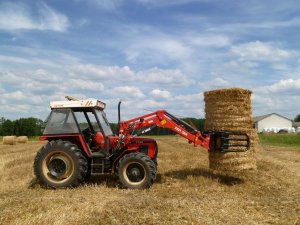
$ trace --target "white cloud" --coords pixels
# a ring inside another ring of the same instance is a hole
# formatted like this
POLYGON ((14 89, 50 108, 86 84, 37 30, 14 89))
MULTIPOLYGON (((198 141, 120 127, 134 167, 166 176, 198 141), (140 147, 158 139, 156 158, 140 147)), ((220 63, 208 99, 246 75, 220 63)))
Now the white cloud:
POLYGON ((27 93, 22 90, 23 91, 5 92, 6 93, 2 94, 1 103, 3 105, 9 106, 12 108, 14 108, 14 106, 18 105, 22 105, 24 109, 26 105, 27 108, 29 108, 32 106, 36 107, 36 105, 40 105, 44 103, 44 100, 42 96, 34 95, 30 93, 27 93), (13 107, 9 105, 13 104, 13 107))
POLYGON ((133 71, 127 66, 122 67, 116 66, 107 66, 88 64, 81 64, 71 68, 72 76, 81 76, 82 74, 89 75, 89 77, 98 78, 117 78, 121 80, 131 80, 135 76, 133 71))
POLYGON ((15 85, 20 84, 25 82, 27 80, 24 77, 19 74, 11 72, 0 72, 1 80, 1 84, 5 85, 7 84, 11 85, 15 85))
POLYGON ((165 90, 153 89, 150 93, 150 95, 154 97, 155 98, 159 99, 164 98, 162 99, 167 99, 171 97, 171 93, 170 92, 165 90))
POLYGON ((33 14, 28 7, 20 3, 5 2, 0 4, 0 29, 7 30, 22 30, 20 29, 29 30, 49 30, 53 31, 62 32, 66 31, 70 25, 67 16, 64 15, 56 11, 45 4, 40 4, 38 10, 38 17, 34 17, 33 14))
POLYGON ((162 7, 176 5, 181 5, 188 4, 192 2, 199 2, 199 1, 203 2, 207 2, 210 0, 171 0, 173 1, 165 0, 135 0, 138 2, 145 5, 155 7, 162 7))
MULTIPOLYGON (((32 106, 28 104, 18 104, 13 107, 12 107, 9 105, 3 105, 1 108, 1 112, 6 113, 4 114, 14 115, 18 115, 22 114, 23 116, 27 114, 30 110, 32 106)), ((29 116, 32 117, 32 115, 29 116)))
POLYGON ((231 49, 232 53, 239 56, 240 58, 244 60, 263 61, 276 61, 283 60, 287 59, 292 56, 292 52, 278 48, 275 47, 268 43, 264 43, 259 41, 254 41, 256 42, 251 42, 234 46, 231 49))
POLYGON ((224 63, 220 63, 212 66, 212 70, 210 73, 212 76, 211 80, 207 82, 203 81, 199 84, 206 89, 210 88, 211 87, 221 87, 228 86, 238 83, 242 83, 240 77, 244 75, 244 78, 251 78, 255 76, 258 72, 257 73, 258 64, 257 62, 240 60, 231 60, 229 61, 224 63))
MULTIPOLYGON (((283 28, 287 27, 300 26, 300 17, 296 17, 289 20, 276 21, 272 21, 260 23, 253 24, 251 25, 249 23, 249 26, 257 27, 258 28, 266 28, 270 29, 275 28, 283 28)), ((247 27, 247 24, 246 25, 247 27)))
POLYGON ((101 9, 107 11, 114 11, 120 7, 124 1, 122 0, 91 0, 90 2, 97 6, 101 9))
POLYGON ((275 99, 270 96, 265 96, 258 93, 253 93, 251 97, 253 104, 258 108, 257 106, 259 106, 260 109, 256 111, 265 111, 265 109, 269 110, 271 108, 276 106, 278 101, 278 99, 275 99))
POLYGON ((145 97, 145 96, 142 91, 138 88, 133 86, 121 86, 114 88, 108 92, 110 92, 110 95, 117 97, 120 99, 137 98, 141 98, 145 97))
POLYGON ((60 67, 59 63, 57 63, 51 60, 44 59, 32 57, 27 57, 29 56, 24 57, 20 57, 4 55, 0 55, 0 62, 3 62, 21 64, 34 65, 52 67, 60 67))
MULTIPOLYGON (((135 109, 146 110, 155 111, 166 105, 165 103, 161 101, 157 101, 152 99, 147 99, 143 101, 132 102, 131 105, 132 105, 131 109, 135 109)), ((146 113, 142 113, 140 114, 144 114, 146 113)))
POLYGON ((57 12, 45 4, 44 3, 40 9, 39 8, 40 14, 40 24, 39 26, 41 30, 50 30, 62 32, 67 30, 69 26, 69 21, 67 17, 67 16, 57 12))
POLYGON ((33 62, 30 60, 19 57, 13 56, 0 55, 0 61, 5 62, 21 63, 22 64, 30 64, 33 62))
POLYGON ((190 94, 178 95, 174 97, 173 97, 172 101, 168 103, 168 111, 175 115, 179 116, 180 117, 190 117, 203 118, 204 116, 204 112, 203 107, 204 103, 203 98, 203 93, 201 92, 199 93, 190 94))
POLYGON ((270 85, 265 85, 259 86, 253 89, 253 93, 252 97, 253 103, 253 110, 256 115, 261 115, 269 113, 276 112, 288 117, 292 118, 298 113, 297 111, 300 107, 299 103, 300 95, 300 78, 296 79, 290 79, 280 80, 270 85))
POLYGON ((195 34, 190 37, 188 37, 189 44, 200 47, 209 47, 213 48, 224 47, 229 46, 231 43, 231 41, 229 37, 224 35, 210 34, 203 35, 195 34))
POLYGON ((97 82, 84 79, 71 79, 66 83, 68 83, 68 87, 65 88, 68 89, 77 90, 92 91, 102 91, 104 90, 104 86, 101 82, 97 82))
POLYGON ((49 83, 55 83, 60 81, 59 76, 54 74, 50 73, 44 69, 38 69, 34 71, 31 74, 31 79, 34 79, 32 80, 37 81, 49 83))
POLYGON ((149 83, 153 83, 162 85, 175 86, 186 86, 191 85, 193 81, 191 80, 178 69, 166 69, 152 68, 147 70, 133 71, 130 67, 126 66, 122 67, 114 66, 106 66, 90 64, 81 64, 70 68, 70 76, 75 78, 79 78, 85 75, 94 80, 99 78, 102 82, 113 79, 115 81, 129 82, 138 81, 149 84, 149 83))
POLYGON ((7 93, 3 94, 3 99, 7 98, 11 101, 16 101, 14 100, 21 101, 26 99, 26 96, 20 91, 14 91, 16 92, 7 93))
POLYGON ((251 71, 258 66, 257 63, 252 62, 248 61, 244 61, 232 60, 231 61, 224 63, 223 67, 222 65, 222 70, 238 73, 251 73, 251 71))
POLYGON ((283 64, 279 62, 277 63, 272 64, 272 70, 273 68, 276 72, 276 70, 283 71, 289 71, 291 69, 287 64, 283 64))
POLYGON ((287 79, 285 80, 281 80, 276 83, 273 84, 268 86, 263 86, 260 90, 264 92, 285 92, 298 91, 299 94, 300 92, 300 79, 287 79))
POLYGON ((292 95, 288 93, 284 92, 278 93, 273 93, 267 94, 269 93, 254 92, 252 96, 252 102, 253 114, 256 115, 262 115, 271 113, 275 112, 292 119, 300 112, 298 110, 300 106, 299 103, 300 96, 299 92, 292 95))
POLYGON ((183 74, 180 70, 176 69, 172 70, 172 69, 165 70, 157 68, 153 68, 148 70, 143 71, 139 71, 137 74, 138 79, 144 82, 151 83, 155 83, 160 85, 181 86, 186 86, 191 85, 193 81, 183 74))
POLYGON ((184 43, 177 38, 162 34, 153 30, 144 31, 149 35, 141 35, 133 39, 130 45, 126 47, 124 51, 127 57, 127 60, 131 61, 135 61, 141 58, 145 58, 154 62, 159 60, 162 64, 162 58, 165 58, 169 60, 182 60, 188 58, 192 53, 192 49, 184 43))
POLYGON ((232 86, 232 83, 220 77, 215 77, 217 78, 214 78, 208 81, 201 82, 200 81, 199 86, 202 91, 207 90, 220 88, 224 88, 232 86))
POLYGON ((192 103, 199 102, 203 100, 203 94, 202 92, 200 93, 190 94, 182 95, 178 95, 173 98, 173 100, 187 103, 192 103))
POLYGON ((90 24, 91 20, 87 18, 81 18, 77 20, 76 23, 77 26, 80 27, 86 26, 90 24))
POLYGON ((208 29, 210 31, 216 31, 220 32, 221 31, 242 32, 246 30, 252 32, 253 30, 262 29, 276 29, 294 27, 299 27, 300 25, 300 17, 296 17, 286 20, 280 20, 266 21, 262 21, 254 23, 255 22, 235 23, 222 25, 218 26, 214 26, 208 29))

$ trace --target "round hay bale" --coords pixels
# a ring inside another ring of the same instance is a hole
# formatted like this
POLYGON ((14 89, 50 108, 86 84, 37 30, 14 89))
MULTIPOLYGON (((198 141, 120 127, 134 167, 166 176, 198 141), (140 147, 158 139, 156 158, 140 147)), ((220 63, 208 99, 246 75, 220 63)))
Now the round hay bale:
MULTIPOLYGON (((210 168, 216 171, 229 172, 237 172, 250 169, 256 169, 256 160, 255 153, 257 149, 257 132, 252 128, 253 120, 252 122, 251 101, 251 91, 249 90, 237 88, 232 88, 228 89, 222 89, 204 92, 205 110, 205 130, 216 131, 227 131, 247 134, 249 138, 249 144, 250 142, 249 150, 245 152, 236 152, 222 153, 209 151, 209 164, 210 168)), ((235 144, 240 143, 237 141, 232 141, 229 143, 235 144)), ((234 149, 238 151, 238 148, 234 149)))
POLYGON ((27 143, 28 141, 28 137, 26 136, 21 136, 17 137, 17 142, 20 143, 27 143))
POLYGON ((16 136, 4 136, 3 139, 3 144, 6 145, 16 145, 16 136))

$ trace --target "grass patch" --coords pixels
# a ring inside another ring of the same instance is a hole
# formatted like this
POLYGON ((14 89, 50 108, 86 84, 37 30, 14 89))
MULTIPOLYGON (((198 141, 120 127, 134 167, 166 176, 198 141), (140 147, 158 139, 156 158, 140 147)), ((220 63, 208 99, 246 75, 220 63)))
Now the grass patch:
POLYGON ((259 138, 261 143, 264 145, 282 146, 291 147, 300 147, 300 134, 259 134, 259 138))
POLYGON ((33 137, 28 137, 29 141, 38 141, 40 136, 31 136, 33 137))

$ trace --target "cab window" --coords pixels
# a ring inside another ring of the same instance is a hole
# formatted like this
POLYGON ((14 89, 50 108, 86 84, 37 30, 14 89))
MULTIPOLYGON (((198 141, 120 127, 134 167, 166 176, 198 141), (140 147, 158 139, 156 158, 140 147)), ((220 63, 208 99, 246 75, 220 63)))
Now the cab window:
POLYGON ((71 110, 69 109, 53 109, 49 117, 49 119, 47 123, 43 133, 44 135, 55 134, 66 134, 79 133, 79 131, 71 110))

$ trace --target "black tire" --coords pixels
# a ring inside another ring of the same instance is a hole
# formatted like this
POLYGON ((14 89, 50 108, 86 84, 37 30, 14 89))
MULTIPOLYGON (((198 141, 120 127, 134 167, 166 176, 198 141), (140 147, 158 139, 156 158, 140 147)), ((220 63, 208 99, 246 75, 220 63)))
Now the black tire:
POLYGON ((84 180, 87 174, 88 167, 87 160, 83 155, 80 149, 74 144, 68 141, 57 140, 49 142, 38 151, 34 161, 34 173, 37 179, 40 184, 46 187, 56 188, 60 188, 75 187, 81 184, 84 180))
POLYGON ((155 164, 148 156, 143 153, 137 152, 127 154, 120 159, 117 165, 116 169, 116 173, 121 183, 125 188, 134 189, 145 189, 151 187, 156 177, 156 168, 155 164))
POLYGON ((155 164, 156 168, 156 171, 158 166, 157 158, 158 152, 158 148, 157 145, 154 151, 154 158, 152 158, 152 160, 155 164))
POLYGON ((157 170, 158 165, 157 158, 152 158, 154 159, 150 159, 154 162, 156 169, 157 170))

